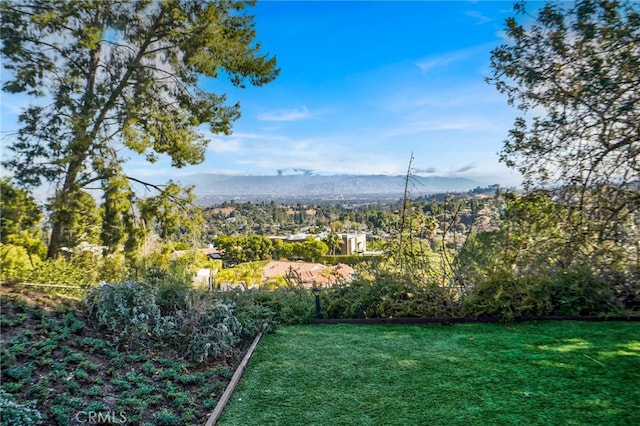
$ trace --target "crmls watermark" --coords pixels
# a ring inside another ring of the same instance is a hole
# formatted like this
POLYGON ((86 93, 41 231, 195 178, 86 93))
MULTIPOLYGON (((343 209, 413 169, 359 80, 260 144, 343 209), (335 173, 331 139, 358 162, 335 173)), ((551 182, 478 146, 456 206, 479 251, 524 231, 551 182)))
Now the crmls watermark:
POLYGON ((104 423, 113 424, 123 424, 127 422, 127 418, 125 413, 123 412, 116 413, 115 411, 79 411, 75 416, 76 421, 82 424, 106 424, 104 423))

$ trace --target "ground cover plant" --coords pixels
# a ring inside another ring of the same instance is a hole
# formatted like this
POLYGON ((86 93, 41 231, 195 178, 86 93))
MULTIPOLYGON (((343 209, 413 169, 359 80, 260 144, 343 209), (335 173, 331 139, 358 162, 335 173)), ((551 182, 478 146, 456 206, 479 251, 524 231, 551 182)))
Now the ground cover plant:
POLYGON ((119 424, 126 420, 126 424, 153 425, 197 425, 204 424, 230 379, 239 357, 229 357, 204 364, 185 359, 185 355, 165 347, 127 349, 116 345, 107 333, 89 325, 84 316, 80 314, 75 303, 63 304, 40 293, 15 294, 3 286, 0 302, 2 332, 0 401, 2 412, 0 425, 32 424, 71 425, 87 423, 92 415, 95 421, 100 414, 104 423, 119 424))
POLYGON ((455 425, 485 424, 502 425, 542 425, 555 424, 578 425, 623 425, 636 423, 640 396, 640 327, 634 322, 532 322, 527 323, 408 326, 392 325, 303 325, 282 327, 265 336, 251 360, 241 382, 218 425, 304 424, 317 425, 405 425, 410 424, 455 425))

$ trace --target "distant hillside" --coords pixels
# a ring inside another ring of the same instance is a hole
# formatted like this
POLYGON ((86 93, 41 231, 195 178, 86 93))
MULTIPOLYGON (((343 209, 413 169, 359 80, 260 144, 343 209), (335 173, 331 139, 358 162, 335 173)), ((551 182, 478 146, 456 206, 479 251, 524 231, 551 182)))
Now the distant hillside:
MULTIPOLYGON (((405 181, 405 176, 371 175, 333 175, 329 176, 313 175, 244 176, 200 173, 184 176, 179 179, 182 184, 195 185, 195 192, 199 199, 208 199, 217 201, 228 200, 257 200, 291 198, 330 199, 361 197, 366 196, 371 198, 403 196, 405 181)), ((411 176, 410 185, 411 196, 415 196, 435 193, 467 191, 483 184, 468 178, 411 176)))

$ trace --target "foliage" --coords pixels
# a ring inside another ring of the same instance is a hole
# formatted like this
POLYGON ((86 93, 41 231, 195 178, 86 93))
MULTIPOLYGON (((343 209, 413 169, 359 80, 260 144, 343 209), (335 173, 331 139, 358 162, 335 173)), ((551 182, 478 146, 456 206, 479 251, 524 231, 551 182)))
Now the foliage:
POLYGON ((615 300, 610 287, 606 281, 596 276, 587 267, 560 271, 550 279, 549 284, 553 314, 558 315, 599 315, 618 312, 620 308, 615 300))
POLYGON ((14 401, 11 395, 6 392, 2 389, 0 389, 0 410, 2 413, 0 424, 9 426, 16 426, 38 424, 43 418, 43 414, 33 407, 34 403, 19 403, 14 401))
POLYGON ((94 321, 95 325, 108 332, 121 347, 129 350, 162 347, 172 348, 191 361, 202 363, 208 360, 234 356, 238 346, 243 340, 256 334, 263 327, 261 323, 245 313, 242 318, 247 322, 243 322, 235 316, 236 305, 232 302, 192 288, 189 283, 161 271, 151 271, 144 281, 109 284, 106 283, 91 289, 84 300, 90 320, 94 321))
POLYGON ((194 187, 182 188, 173 181, 169 181, 168 183, 158 195, 148 197, 138 202, 141 219, 154 227, 161 239, 165 241, 174 238, 178 239, 183 238, 198 240, 198 236, 203 225, 201 209, 194 206, 195 198, 193 191, 194 187))
POLYGON ((462 284, 468 288, 472 288, 488 279, 505 273, 516 281, 546 279, 552 276, 562 276, 566 270, 587 270, 601 281, 629 308, 633 308, 638 290, 638 281, 634 274, 633 250, 623 244, 603 244, 594 239, 578 239, 572 231, 582 222, 575 211, 559 200, 554 200, 552 191, 536 190, 517 196, 508 196, 502 213, 500 226, 497 230, 473 232, 466 240, 457 257, 457 275, 462 284))
POLYGON ((27 249, 21 246, 17 246, 12 244, 0 244, 0 279, 4 281, 23 281, 25 278, 34 267, 33 262, 34 258, 28 254, 27 249))
POLYGON ((233 263, 239 263, 266 260, 271 257, 273 250, 273 246, 272 242, 269 238, 253 234, 248 236, 239 236, 235 237, 229 236, 220 236, 215 241, 215 246, 225 253, 225 257, 233 263))
POLYGON ((192 291, 187 298, 185 309, 175 312, 176 322, 179 328, 179 332, 174 340, 175 348, 184 348, 185 352, 191 360, 201 363, 211 359, 218 359, 232 355, 244 336, 256 335, 259 330, 247 330, 234 314, 235 304, 220 300, 213 300, 209 297, 205 297, 192 291))
POLYGON ((324 241, 330 251, 331 255, 336 255, 336 251, 340 249, 342 244, 342 240, 339 234, 332 229, 327 235, 324 241))
POLYGON ((333 265, 342 264, 346 264, 352 266, 366 262, 379 262, 383 259, 383 255, 326 255, 321 258, 321 263, 333 265))
POLYGON ((288 242, 277 239, 274 242, 274 251, 278 259, 290 259, 305 260, 311 262, 318 262, 328 253, 329 248, 325 242, 312 236, 307 236, 304 241, 300 241, 288 242))
MULTIPOLYGON (((162 207, 152 214, 158 225, 170 227, 162 233, 170 233, 174 215, 164 205, 184 204, 180 190, 171 182, 167 187, 150 184, 125 173, 123 147, 155 164, 165 154, 175 168, 203 162, 208 141, 199 129, 207 123, 212 134, 230 133, 232 124, 239 116, 239 104, 228 105, 225 96, 206 91, 199 84, 203 78, 215 78, 224 73, 235 87, 244 87, 246 81, 258 86, 271 82, 278 74, 274 58, 261 53, 261 46, 257 43, 253 18, 245 9, 250 4, 242 1, 212 2, 193 1, 84 3, 48 0, 11 1, 3 0, 0 4, 3 41, 1 50, 6 76, 1 87, 7 93, 23 93, 35 99, 43 98, 43 102, 30 104, 18 118, 22 126, 8 147, 11 154, 4 163, 20 185, 36 186, 43 181, 60 184, 50 205, 52 228, 48 257, 56 257, 65 239, 80 241, 76 224, 82 220, 93 225, 104 224, 100 237, 112 252, 124 241, 131 247, 140 235, 132 230, 142 226, 134 214, 136 200, 132 184, 140 184, 159 193, 162 207), (88 209, 86 189, 97 186, 103 191, 102 210, 88 209)), ((190 218, 183 215, 182 226, 190 218)))
MULTIPOLYGON (((112 423, 121 423, 124 416, 127 424, 157 424, 155 414, 164 410, 171 411, 181 425, 204 424, 213 406, 224 390, 232 372, 233 364, 209 362, 206 368, 183 360, 174 352, 156 349, 140 352, 131 350, 127 353, 117 350, 103 333, 85 324, 74 309, 65 313, 58 313, 59 309, 49 312, 24 302, 21 298, 7 297, 4 293, 0 298, 3 319, 11 320, 3 323, 3 343, 0 348, 2 373, 0 397, 2 406, 2 424, 70 424, 78 412, 93 413, 111 414, 112 423), (31 417, 20 423, 17 416, 21 413, 31 417), (206 401, 206 407, 192 401, 206 401)), ((37 293, 29 292, 29 299, 34 300, 37 293)))
POLYGON ((561 204, 553 201, 550 193, 545 191, 535 191, 517 197, 509 196, 501 216, 500 228, 495 230, 475 232, 471 234, 464 244, 458 255, 459 263, 459 273, 465 284, 470 285, 488 275, 503 270, 512 270, 517 277, 529 275, 543 275, 554 269, 566 267, 583 262, 584 258, 579 255, 588 248, 577 247, 569 242, 568 230, 571 218, 568 209, 561 204))
POLYGON ((434 284, 426 284, 410 280, 408 276, 381 274, 373 280, 358 279, 347 284, 339 285, 323 290, 321 296, 322 313, 327 318, 388 318, 411 317, 435 317, 452 316, 456 314, 450 305, 447 289, 434 284))
MULTIPOLYGON (((98 206, 93 196, 88 191, 75 191, 62 200, 59 195, 51 200, 47 207, 50 212, 49 218, 49 222, 54 223, 64 223, 65 225, 60 231, 59 237, 57 243, 60 250, 67 250, 72 249, 81 244, 100 245, 100 239, 101 229, 108 228, 109 224, 103 225, 98 206)), ((50 236, 50 240, 54 238, 50 236)))
POLYGON ((493 273, 477 283, 462 300, 461 314, 471 316, 498 316, 505 320, 512 320, 517 317, 534 317, 550 315, 593 315, 614 314, 620 311, 607 282, 595 277, 588 269, 575 269, 558 271, 549 276, 536 275, 514 276, 511 272, 504 270, 493 273))
POLYGON ((552 313, 552 307, 550 301, 550 292, 545 286, 546 282, 545 278, 525 276, 515 277, 507 271, 496 271, 475 284, 462 301, 461 312, 463 316, 496 316, 508 321, 520 316, 544 316, 552 313))
POLYGON ((297 286, 289 285, 268 291, 256 289, 240 292, 235 292, 232 297, 237 301, 239 314, 245 316, 249 314, 255 319, 262 322, 261 326, 266 324, 268 328, 276 324, 295 324, 308 323, 313 318, 314 312, 314 298, 308 290, 297 286))
MULTIPOLYGON (((637 124, 640 120, 640 87, 637 83, 637 70, 640 63, 640 53, 636 47, 640 30, 640 11, 636 2, 581 0, 566 8, 567 3, 546 2, 531 25, 525 26, 512 17, 507 20, 506 33, 510 41, 492 51, 493 76, 487 80, 508 97, 508 102, 522 111, 537 114, 532 117, 518 116, 501 153, 501 160, 524 175, 526 188, 555 186, 567 207, 578 213, 576 226, 566 230, 578 246, 590 240, 596 248, 590 253, 600 261, 606 260, 607 253, 621 245, 634 244, 638 233, 628 227, 629 216, 640 209, 638 178, 640 174, 640 142, 637 124)), ((525 3, 516 3, 516 13, 527 20, 525 3)), ((609 262, 613 268, 618 260, 615 255, 609 262)))
POLYGON ((262 284, 263 278, 263 268, 269 261, 259 261, 257 262, 249 262, 240 264, 233 267, 219 270, 215 277, 216 286, 219 287, 223 284, 240 285, 245 289, 256 287, 258 287, 262 284))
POLYGON ((157 291, 154 287, 145 283, 125 282, 118 284, 110 284, 106 283, 94 288, 87 294, 86 301, 89 307, 89 318, 109 332, 113 333, 114 341, 126 345, 143 345, 149 335, 162 340, 169 338, 176 325, 168 318, 162 316, 156 301, 157 291))
POLYGON ((31 267, 35 263, 46 254, 46 250, 43 240, 42 230, 39 228, 42 217, 42 212, 29 192, 15 187, 9 178, 0 178, 0 220, 0 244, 11 244, 25 248, 30 259, 31 267))
POLYGON ((0 277, 3 281, 55 285, 64 287, 41 287, 43 292, 62 294, 75 297, 84 295, 86 289, 108 280, 126 279, 128 273, 126 263, 123 254, 113 254, 105 255, 101 254, 101 249, 87 245, 81 245, 67 252, 67 257, 60 257, 41 261, 33 256, 29 257, 23 247, 11 245, 0 245, 0 260, 1 264, 0 277), (67 288, 63 286, 78 287, 82 289, 67 288))

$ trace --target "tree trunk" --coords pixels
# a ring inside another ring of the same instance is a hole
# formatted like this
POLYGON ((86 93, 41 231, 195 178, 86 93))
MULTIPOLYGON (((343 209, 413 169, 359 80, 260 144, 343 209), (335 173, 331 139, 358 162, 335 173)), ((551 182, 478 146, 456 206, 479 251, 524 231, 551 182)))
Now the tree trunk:
POLYGON ((47 252, 47 258, 51 259, 56 257, 60 247, 59 247, 64 231, 64 224, 60 221, 54 221, 47 252))
POLYGON ((73 197, 74 191, 77 191, 77 180, 86 155, 81 155, 72 160, 69 164, 67 170, 64 183, 62 189, 56 192, 52 205, 52 211, 51 218, 53 223, 51 235, 48 246, 47 257, 49 259, 55 258, 58 254, 68 221, 68 214, 61 215, 59 211, 69 207, 73 197))

